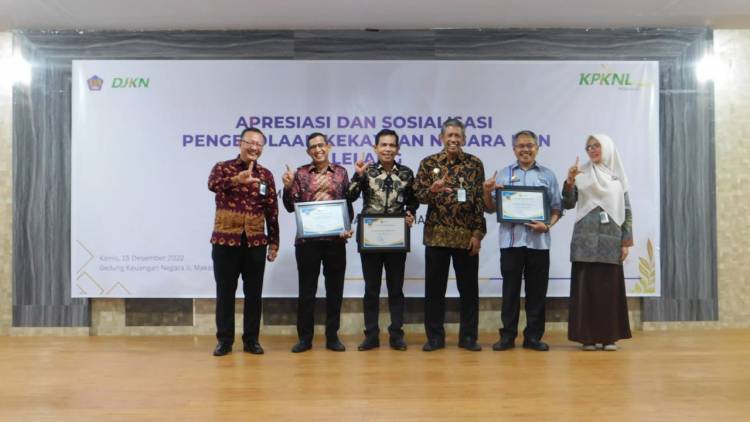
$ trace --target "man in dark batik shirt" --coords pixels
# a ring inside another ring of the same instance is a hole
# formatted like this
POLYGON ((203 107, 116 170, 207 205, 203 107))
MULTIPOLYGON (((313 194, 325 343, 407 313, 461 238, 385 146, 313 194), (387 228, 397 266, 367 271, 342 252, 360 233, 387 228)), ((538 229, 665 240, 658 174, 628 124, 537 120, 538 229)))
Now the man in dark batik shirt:
MULTIPOLYGON (((304 352, 312 348, 312 342, 314 331, 314 308, 319 274, 322 263, 326 290, 326 348, 335 351, 345 351, 345 347, 339 339, 337 334, 340 324, 340 315, 343 293, 346 264, 346 240, 351 237, 351 231, 344 231, 340 236, 295 240, 295 255, 297 264, 299 289, 297 321, 298 341, 291 350, 295 353, 304 352)), ((348 174, 345 168, 329 161, 329 152, 332 147, 327 141, 325 135, 316 132, 307 137, 307 152, 313 161, 293 171, 287 166, 287 170, 283 175, 283 203, 288 212, 295 212, 294 204, 298 202, 324 201, 346 199, 349 182, 348 174)), ((353 217, 351 202, 347 201, 349 219, 353 217)))
POLYGON ((244 298, 244 326, 243 335, 244 351, 255 354, 262 354, 263 350, 258 341, 259 328, 262 311, 262 291, 265 261, 275 261, 279 246, 278 205, 273 175, 269 170, 257 163, 265 144, 265 135, 257 128, 248 128, 241 133, 240 152, 238 158, 218 163, 213 167, 208 182, 208 189, 215 193, 216 210, 214 228, 211 239, 213 266, 216 285, 216 319, 218 344, 214 351, 214 356, 222 356, 231 352, 234 339, 234 308, 238 277, 242 274, 244 298))
POLYGON ((414 191, 419 201, 428 205, 423 238, 425 249, 425 327, 428 340, 423 347, 423 351, 433 351, 445 347, 444 319, 445 315, 445 296, 450 263, 452 259, 460 298, 460 312, 459 347, 472 351, 479 351, 482 347, 477 343, 478 331, 478 267, 481 242, 486 232, 483 198, 484 168, 480 159, 463 151, 462 147, 465 143, 465 132, 463 123, 456 119, 448 119, 443 123, 440 136, 443 146, 443 150, 422 160, 416 178, 414 191))
MULTIPOLYGON (((348 188, 348 197, 353 203, 362 192, 363 202, 362 214, 382 214, 405 215, 409 228, 413 224, 415 212, 419 205, 413 193, 413 186, 414 177, 411 169, 394 161, 399 151, 398 135, 393 130, 383 129, 376 135, 374 149, 378 157, 378 162, 372 165, 361 160, 355 164, 355 173, 348 188)), ((379 347, 379 328, 378 324, 379 302, 383 268, 385 268, 391 324, 389 327, 390 345, 395 350, 406 350, 407 346, 404 340, 403 323, 404 299, 403 288, 406 252, 390 252, 364 251, 360 254, 365 285, 364 306, 365 338, 358 348, 361 352, 379 347)))

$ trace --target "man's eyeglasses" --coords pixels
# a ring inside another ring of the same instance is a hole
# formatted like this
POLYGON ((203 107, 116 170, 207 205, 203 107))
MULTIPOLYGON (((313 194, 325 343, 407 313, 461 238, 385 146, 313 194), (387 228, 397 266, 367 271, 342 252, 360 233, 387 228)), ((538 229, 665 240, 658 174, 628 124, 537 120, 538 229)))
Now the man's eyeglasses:
POLYGON ((325 143, 320 143, 318 144, 313 144, 308 147, 309 150, 324 149, 326 145, 325 143))
POLYGON ((254 146, 260 148, 264 147, 264 143, 256 142, 250 142, 245 140, 241 140, 242 143, 250 146, 254 146))

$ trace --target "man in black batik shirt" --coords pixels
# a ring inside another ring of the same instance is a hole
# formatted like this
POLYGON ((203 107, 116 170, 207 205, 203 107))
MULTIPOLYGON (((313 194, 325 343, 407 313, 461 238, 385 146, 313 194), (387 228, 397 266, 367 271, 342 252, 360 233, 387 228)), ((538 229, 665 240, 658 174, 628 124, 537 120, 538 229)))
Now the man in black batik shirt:
MULTIPOLYGON (((355 165, 355 173, 350 183, 347 196, 350 201, 355 201, 362 192, 363 202, 362 214, 383 214, 404 215, 410 228, 414 221, 414 216, 419 204, 413 193, 414 176, 411 169, 395 162, 399 149, 398 135, 393 130, 385 129, 377 133, 374 149, 378 157, 378 162, 373 164, 359 160, 355 165)), ((405 251, 390 252, 364 251, 360 254, 365 284, 364 306, 365 338, 357 350, 364 351, 379 347, 379 329, 378 325, 379 301, 383 268, 385 268, 391 324, 389 327, 390 345, 395 350, 406 350, 407 346, 404 340, 403 323, 404 302, 403 287, 406 255, 405 251)))

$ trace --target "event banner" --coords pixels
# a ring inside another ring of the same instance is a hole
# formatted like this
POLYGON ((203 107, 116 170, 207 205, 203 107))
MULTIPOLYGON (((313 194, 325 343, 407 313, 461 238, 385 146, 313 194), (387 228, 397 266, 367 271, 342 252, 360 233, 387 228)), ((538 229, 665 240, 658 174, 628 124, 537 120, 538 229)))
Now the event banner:
MULTIPOLYGON (((399 134, 400 150, 398 161, 416 171, 422 158, 441 151, 440 126, 448 117, 459 118, 466 126, 465 151, 482 159, 486 178, 515 161, 511 135, 525 128, 538 134, 540 147, 536 162, 554 171, 561 186, 576 157, 586 164, 585 142, 591 133, 609 134, 617 146, 630 181, 635 245, 624 263, 627 291, 630 296, 659 296, 660 200, 658 101, 658 62, 528 61, 242 61, 74 61, 72 76, 72 138, 71 269, 72 296, 79 297, 214 297, 215 291, 210 239, 214 222, 214 194, 208 190, 207 180, 214 163, 238 157, 241 130, 256 126, 266 134, 267 142, 259 162, 272 171, 279 194, 281 245, 277 261, 266 263, 264 289, 265 297, 296 297, 299 288, 294 250, 295 218, 281 205, 282 177, 286 165, 294 168, 311 162, 304 145, 307 133, 323 132, 332 146, 330 160, 345 167, 351 178, 356 160, 376 161, 373 136, 384 127, 399 134)), ((549 296, 569 295, 570 245, 576 210, 567 210, 552 231, 549 296)), ((480 253, 479 283, 481 296, 501 296, 499 228, 495 214, 485 214, 487 230, 480 253)), ((424 249, 422 236, 427 206, 420 206, 411 232, 404 290, 408 297, 424 296, 424 249)), ((345 296, 362 297, 364 284, 356 241, 347 243, 345 296)), ((447 295, 457 296, 455 282, 450 281, 447 295)), ((361 198, 354 202, 355 213, 361 209, 361 198)), ((325 290, 321 280, 318 295, 325 290)))

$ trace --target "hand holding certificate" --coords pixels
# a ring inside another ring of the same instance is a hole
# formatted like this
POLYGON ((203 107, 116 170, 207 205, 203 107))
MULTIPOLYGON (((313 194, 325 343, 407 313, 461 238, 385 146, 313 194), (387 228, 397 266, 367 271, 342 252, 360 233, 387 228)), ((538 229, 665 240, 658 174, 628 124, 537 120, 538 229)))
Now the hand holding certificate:
POLYGON ((526 223, 534 221, 549 223, 550 217, 550 207, 545 187, 511 186, 507 186, 496 190, 496 201, 498 222, 511 223, 526 223))
POLYGON ((297 238, 310 238, 336 236, 340 236, 342 233, 350 230, 350 225, 348 213, 347 204, 345 200, 333 200, 329 201, 302 202, 295 204, 295 214, 297 225, 297 238))

